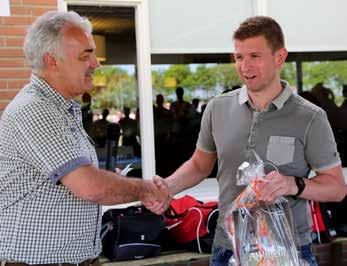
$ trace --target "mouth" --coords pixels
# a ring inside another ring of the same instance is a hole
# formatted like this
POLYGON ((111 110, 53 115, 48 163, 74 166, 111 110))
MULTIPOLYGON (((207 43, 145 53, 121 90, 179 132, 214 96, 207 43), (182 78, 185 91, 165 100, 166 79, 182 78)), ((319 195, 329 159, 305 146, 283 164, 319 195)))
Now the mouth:
POLYGON ((93 76, 93 72, 88 72, 88 74, 87 72, 85 76, 88 78, 92 78, 93 76))
POLYGON ((255 79, 256 77, 256 75, 245 75, 244 78, 245 80, 250 81, 255 79))

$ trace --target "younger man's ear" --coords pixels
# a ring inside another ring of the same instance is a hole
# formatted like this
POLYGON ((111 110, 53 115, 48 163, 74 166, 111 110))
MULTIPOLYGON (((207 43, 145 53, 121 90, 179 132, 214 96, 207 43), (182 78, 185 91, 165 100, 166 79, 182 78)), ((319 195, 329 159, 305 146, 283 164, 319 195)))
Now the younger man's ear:
POLYGON ((276 65, 277 63, 278 67, 280 67, 284 64, 288 55, 288 53, 287 49, 283 47, 276 51, 276 65))

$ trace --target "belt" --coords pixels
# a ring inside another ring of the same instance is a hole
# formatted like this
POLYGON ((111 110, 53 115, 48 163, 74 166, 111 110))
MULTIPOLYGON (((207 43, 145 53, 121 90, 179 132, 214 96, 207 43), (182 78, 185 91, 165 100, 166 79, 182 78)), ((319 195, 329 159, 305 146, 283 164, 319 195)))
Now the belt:
POLYGON ((89 266, 93 264, 96 260, 97 259, 90 259, 77 264, 65 263, 61 263, 43 264, 36 264, 30 265, 25 263, 17 262, 7 262, 1 261, 1 266, 89 266))

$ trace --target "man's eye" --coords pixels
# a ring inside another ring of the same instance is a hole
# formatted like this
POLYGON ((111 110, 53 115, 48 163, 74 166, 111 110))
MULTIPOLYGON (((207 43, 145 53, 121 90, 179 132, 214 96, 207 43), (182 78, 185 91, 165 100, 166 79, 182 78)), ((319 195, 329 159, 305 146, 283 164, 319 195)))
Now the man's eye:
POLYGON ((242 57, 240 56, 236 56, 236 60, 239 61, 243 60, 242 59, 242 57))
POLYGON ((81 59, 83 61, 87 61, 89 59, 89 55, 85 56, 82 56, 81 59))

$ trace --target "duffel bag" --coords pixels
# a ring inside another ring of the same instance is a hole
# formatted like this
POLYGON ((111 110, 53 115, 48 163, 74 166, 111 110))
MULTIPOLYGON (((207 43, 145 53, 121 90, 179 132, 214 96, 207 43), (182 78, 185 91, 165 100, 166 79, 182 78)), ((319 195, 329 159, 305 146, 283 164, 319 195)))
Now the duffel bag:
POLYGON ((138 259, 153 257, 160 255, 161 248, 160 241, 161 234, 165 232, 165 225, 163 217, 158 215, 154 214, 141 205, 142 206, 133 206, 121 209, 111 209, 105 212, 102 218, 101 241, 102 239, 102 252, 105 257, 112 261, 120 261, 138 259))
POLYGON ((165 213, 165 221, 171 240, 175 243, 177 248, 184 248, 188 250, 203 253, 211 253, 215 230, 218 217, 218 201, 213 201, 204 203, 197 200, 193 197, 187 195, 177 199, 173 199, 170 204, 169 208, 165 213))

